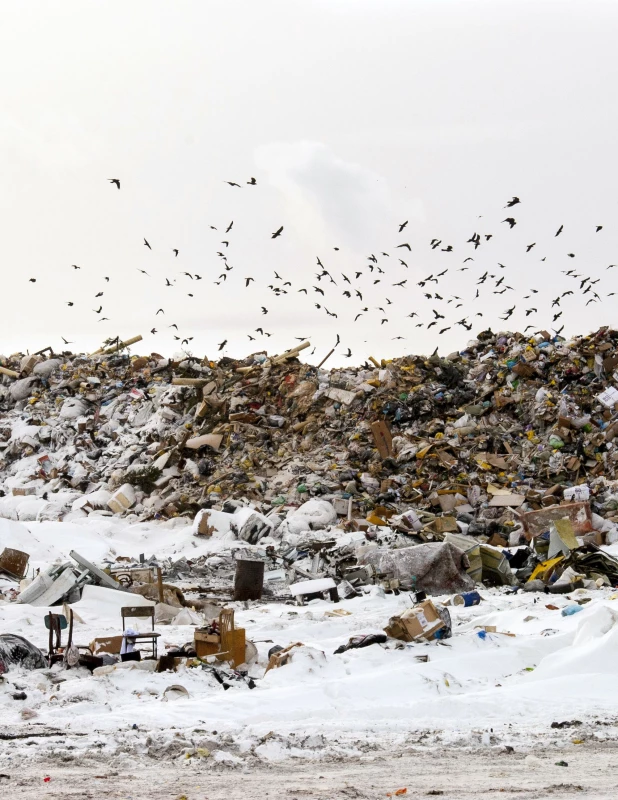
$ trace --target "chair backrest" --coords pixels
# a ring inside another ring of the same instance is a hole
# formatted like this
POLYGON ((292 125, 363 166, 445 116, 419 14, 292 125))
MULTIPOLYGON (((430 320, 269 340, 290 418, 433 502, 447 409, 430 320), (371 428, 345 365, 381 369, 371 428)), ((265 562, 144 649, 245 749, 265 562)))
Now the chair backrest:
POLYGON ((224 652, 231 650, 232 642, 229 635, 234 629, 234 609, 226 609, 221 610, 219 617, 219 627, 221 643, 221 651, 224 652))
POLYGON ((65 614, 54 614, 50 612, 49 614, 45 615, 44 619, 45 627, 49 630, 53 628, 55 630, 59 629, 64 630, 68 627, 68 623, 65 614))
POLYGON ((121 614, 123 625, 123 630, 125 629, 124 618, 151 618, 152 630, 154 630, 155 606, 130 606, 121 608, 121 614))

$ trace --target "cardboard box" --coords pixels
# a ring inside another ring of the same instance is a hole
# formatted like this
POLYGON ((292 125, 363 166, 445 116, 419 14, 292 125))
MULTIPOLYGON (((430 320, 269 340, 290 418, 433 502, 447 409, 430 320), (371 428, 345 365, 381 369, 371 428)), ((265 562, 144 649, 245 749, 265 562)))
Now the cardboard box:
POLYGON ((118 636, 104 637, 97 637, 89 644, 93 655, 98 655, 102 653, 115 654, 119 654, 122 646, 123 635, 118 636))
POLYGON ((582 535, 593 530, 590 505, 585 502, 556 505, 540 511, 533 511, 522 514, 521 518, 526 535, 529 540, 549 530, 553 521, 566 518, 571 522, 575 535, 582 535))
POLYGON ((408 642, 419 640, 431 640, 439 630, 443 628, 444 624, 431 600, 425 600, 419 605, 406 611, 402 614, 391 618, 388 625, 384 629, 388 636, 408 642))
POLYGON ((393 455, 392 444, 392 436, 388 425, 383 421, 376 421, 371 424, 371 428, 375 443, 377 449, 381 458, 385 459, 393 455))

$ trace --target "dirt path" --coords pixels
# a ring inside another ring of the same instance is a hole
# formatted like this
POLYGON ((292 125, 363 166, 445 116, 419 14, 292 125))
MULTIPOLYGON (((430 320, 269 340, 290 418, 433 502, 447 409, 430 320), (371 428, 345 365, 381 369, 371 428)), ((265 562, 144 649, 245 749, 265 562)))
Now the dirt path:
POLYGON ((602 800, 618 796, 618 747, 597 746, 537 751, 535 756, 492 751, 469 753, 454 750, 428 753, 406 752, 390 757, 370 757, 337 763, 305 763, 290 759, 284 765, 231 768, 211 765, 208 760, 167 763, 150 759, 125 758, 107 766, 101 764, 56 766, 31 763, 2 767, 11 778, 0 778, 3 794, 24 800, 54 798, 86 800, 90 798, 120 798, 124 800, 173 800, 184 796, 188 800, 271 800, 275 798, 306 800, 332 800, 336 798, 385 798, 388 792, 407 787, 406 798, 440 797, 444 800, 471 800, 478 797, 511 800, 529 797, 538 800, 575 797, 602 800), (560 760, 568 762, 568 767, 555 765, 560 760))

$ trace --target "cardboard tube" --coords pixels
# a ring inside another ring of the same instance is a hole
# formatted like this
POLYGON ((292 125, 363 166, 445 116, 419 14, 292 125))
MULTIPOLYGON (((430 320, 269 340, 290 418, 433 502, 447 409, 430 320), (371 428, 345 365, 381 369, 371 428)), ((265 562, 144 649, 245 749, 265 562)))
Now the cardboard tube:
POLYGON ((172 385, 181 386, 188 386, 200 388, 211 382, 212 378, 173 378, 171 382, 172 385))
POLYGON ((4 367, 0 367, 0 374, 6 375, 13 378, 17 378, 19 377, 19 373, 13 370, 4 367))
POLYGON ((277 364, 281 363, 289 358, 296 357, 300 351, 304 350, 310 346, 310 342, 307 341, 296 347, 272 359, 272 364, 277 364))

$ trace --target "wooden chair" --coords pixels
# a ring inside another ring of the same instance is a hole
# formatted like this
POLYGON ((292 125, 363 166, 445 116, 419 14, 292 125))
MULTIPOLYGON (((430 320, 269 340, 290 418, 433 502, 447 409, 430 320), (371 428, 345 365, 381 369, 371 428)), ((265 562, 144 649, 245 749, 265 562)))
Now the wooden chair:
POLYGON ((126 637, 136 642, 149 642, 152 649, 152 658, 157 659, 157 640, 160 636, 160 633, 154 631, 155 606, 130 606, 121 608, 123 634, 126 629, 125 618, 151 618, 151 632, 141 632, 133 636, 126 637))
POLYGON ((228 661, 235 667, 245 662, 245 629, 239 628, 235 628, 234 621, 234 610, 226 608, 220 612, 219 619, 219 627, 221 640, 220 647, 220 652, 216 654, 219 659, 228 661))
POLYGON ((89 646, 79 645, 73 646, 73 631, 74 615, 72 609, 68 609, 69 621, 67 622, 66 614, 54 614, 51 610, 44 618, 45 627, 49 630, 48 661, 50 666, 63 660, 66 668, 78 665, 82 650, 86 654, 91 654, 89 646), (62 631, 68 629, 68 636, 66 644, 62 645, 62 631))

